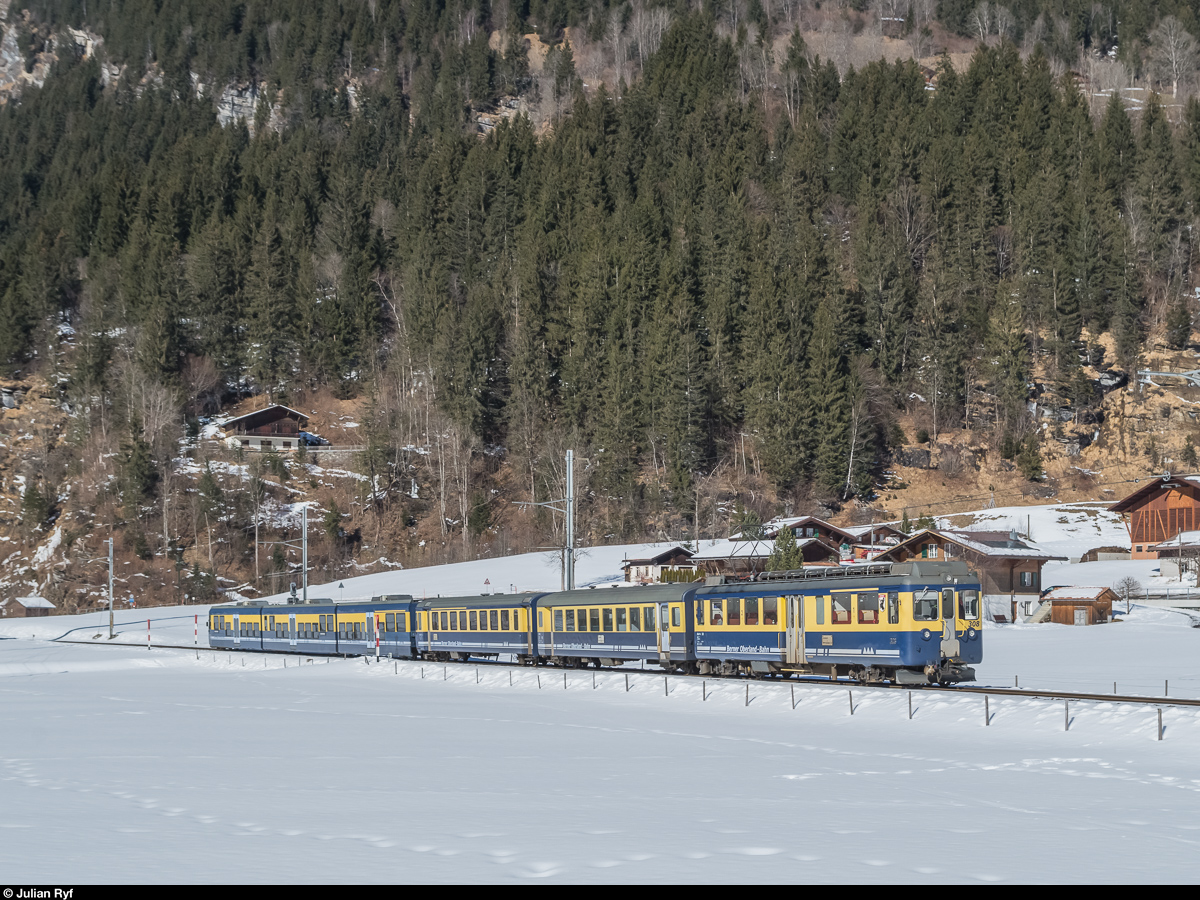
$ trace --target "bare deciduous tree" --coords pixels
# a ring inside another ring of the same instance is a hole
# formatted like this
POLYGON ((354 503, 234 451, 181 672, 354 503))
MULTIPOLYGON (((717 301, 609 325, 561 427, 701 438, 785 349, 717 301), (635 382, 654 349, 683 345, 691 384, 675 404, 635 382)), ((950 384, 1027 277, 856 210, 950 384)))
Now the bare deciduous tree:
POLYGON ((1165 16, 1150 34, 1152 67, 1159 81, 1170 81, 1172 86, 1172 98, 1177 97, 1180 83, 1189 79, 1196 69, 1198 56, 1198 46, 1196 41, 1174 16, 1165 16))

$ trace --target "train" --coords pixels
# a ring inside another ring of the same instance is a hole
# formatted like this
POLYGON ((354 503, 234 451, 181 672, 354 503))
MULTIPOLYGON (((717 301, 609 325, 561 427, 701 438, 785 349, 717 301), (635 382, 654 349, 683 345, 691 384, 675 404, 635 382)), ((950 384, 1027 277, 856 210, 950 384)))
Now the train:
POLYGON ((982 661, 981 585, 962 561, 914 560, 764 573, 745 581, 716 576, 702 582, 419 599, 409 595, 389 595, 354 601, 292 598, 280 605, 248 600, 212 607, 207 621, 210 647, 316 655, 373 656, 440 661, 510 658, 526 666, 605 667, 640 661, 673 673, 756 677, 825 676, 864 683, 947 684, 975 680, 974 666, 982 661))

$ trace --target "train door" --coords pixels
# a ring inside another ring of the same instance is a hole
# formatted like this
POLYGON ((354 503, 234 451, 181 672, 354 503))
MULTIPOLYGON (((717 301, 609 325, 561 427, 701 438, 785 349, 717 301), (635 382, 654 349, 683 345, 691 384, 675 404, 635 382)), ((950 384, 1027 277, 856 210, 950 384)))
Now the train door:
POLYGON ((960 645, 956 635, 956 613, 954 591, 951 587, 941 591, 941 613, 943 621, 943 634, 941 644, 941 654, 943 658, 954 658, 960 654, 960 645))
POLYGON ((787 596, 786 604, 785 662, 789 664, 802 664, 806 662, 804 651, 803 597, 799 596, 787 596))
POLYGON ((296 614, 289 614, 289 644, 291 648, 295 648, 297 644, 297 637, 296 614))
POLYGON ((240 646, 240 614, 234 614, 233 619, 233 634, 235 647, 240 646))
POLYGON ((670 615, 669 603, 662 603, 659 607, 660 626, 658 632, 659 639, 658 644, 659 655, 660 661, 669 661, 671 648, 670 615))
POLYGON ((374 646, 376 636, 374 628, 374 612, 368 612, 366 615, 366 632, 365 639, 368 643, 368 649, 374 646))

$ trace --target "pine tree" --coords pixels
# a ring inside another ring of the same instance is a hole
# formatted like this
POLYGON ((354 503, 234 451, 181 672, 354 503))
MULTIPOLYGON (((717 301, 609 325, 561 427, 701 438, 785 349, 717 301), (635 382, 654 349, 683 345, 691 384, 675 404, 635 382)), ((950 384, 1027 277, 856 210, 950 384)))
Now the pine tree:
POLYGON ((772 551, 767 560, 766 567, 768 571, 788 571, 803 568, 803 555, 802 550, 797 544, 794 533, 790 527, 783 526, 777 532, 772 551))

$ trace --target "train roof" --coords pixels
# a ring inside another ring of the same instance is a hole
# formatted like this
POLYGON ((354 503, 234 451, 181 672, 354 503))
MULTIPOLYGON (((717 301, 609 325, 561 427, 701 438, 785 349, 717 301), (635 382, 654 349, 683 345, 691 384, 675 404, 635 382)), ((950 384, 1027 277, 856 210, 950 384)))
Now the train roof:
POLYGON ((539 606, 605 606, 626 605, 656 602, 669 602, 680 599, 687 593, 700 586, 698 582, 684 583, 651 584, 616 590, 588 589, 560 592, 544 595, 539 602, 539 606))
POLYGON ((416 608, 421 610, 459 608, 501 608, 528 607, 534 599, 545 595, 542 593, 529 593, 455 596, 426 598, 416 601, 416 608))

